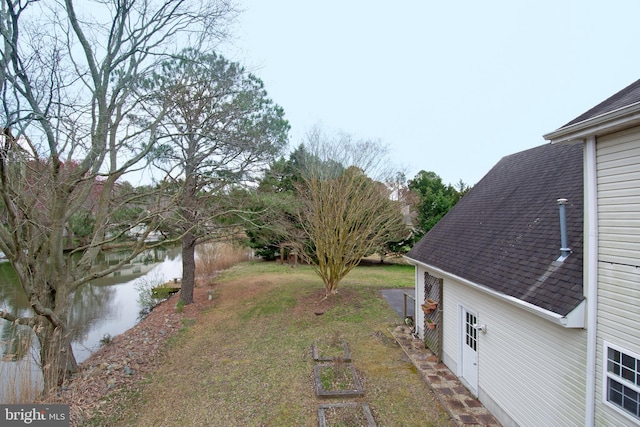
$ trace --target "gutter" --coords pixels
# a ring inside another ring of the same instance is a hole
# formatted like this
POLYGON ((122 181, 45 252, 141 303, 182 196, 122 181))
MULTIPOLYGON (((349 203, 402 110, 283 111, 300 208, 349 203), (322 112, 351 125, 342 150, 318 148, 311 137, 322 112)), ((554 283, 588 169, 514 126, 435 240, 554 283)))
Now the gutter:
POLYGON ((421 266, 441 276, 458 282, 484 293, 525 310, 535 315, 565 328, 584 328, 584 320, 585 302, 584 300, 566 316, 544 309, 535 305, 519 299, 494 290, 463 278, 449 273, 436 267, 426 264, 408 257, 404 256, 408 263, 415 266, 421 266))
POLYGON ((561 128, 547 134, 543 135, 544 139, 548 140, 552 143, 559 143, 579 139, 584 139, 590 136, 596 136, 613 132, 620 129, 640 124, 640 102, 638 102, 586 120, 567 126, 561 128))

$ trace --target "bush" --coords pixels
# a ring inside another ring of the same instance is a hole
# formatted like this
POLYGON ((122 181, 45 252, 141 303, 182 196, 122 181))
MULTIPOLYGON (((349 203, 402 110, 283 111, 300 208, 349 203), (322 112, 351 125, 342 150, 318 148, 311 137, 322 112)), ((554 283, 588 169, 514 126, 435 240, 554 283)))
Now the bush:
POLYGON ((138 293, 138 297, 137 301, 140 307, 139 318, 143 318, 147 316, 158 303, 168 298, 170 296, 169 292, 163 293, 161 287, 158 293, 153 290, 163 284, 163 279, 158 272, 152 274, 148 274, 137 279, 135 286, 138 293))

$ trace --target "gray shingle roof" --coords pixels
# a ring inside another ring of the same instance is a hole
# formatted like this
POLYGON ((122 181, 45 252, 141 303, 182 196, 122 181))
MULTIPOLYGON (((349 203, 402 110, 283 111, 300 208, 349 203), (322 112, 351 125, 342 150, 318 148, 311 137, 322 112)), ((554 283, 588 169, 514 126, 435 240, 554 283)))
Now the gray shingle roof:
POLYGON ((573 144, 547 144, 504 157, 471 190, 455 207, 408 252, 407 257, 432 266, 509 296, 517 298, 561 315, 566 315, 582 301, 583 297, 583 149, 581 143, 573 144), (556 200, 560 198, 569 199, 566 208, 568 243, 573 252, 564 262, 558 263, 561 245, 558 206, 556 200))
POLYGON ((563 126, 559 129, 562 129, 571 125, 585 121, 602 115, 640 102, 640 80, 637 81, 628 86, 600 103, 563 126))

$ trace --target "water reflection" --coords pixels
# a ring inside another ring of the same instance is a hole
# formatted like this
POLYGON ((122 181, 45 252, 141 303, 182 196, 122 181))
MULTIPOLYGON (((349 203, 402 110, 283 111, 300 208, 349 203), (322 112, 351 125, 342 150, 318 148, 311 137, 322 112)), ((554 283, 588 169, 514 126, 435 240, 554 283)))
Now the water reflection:
POLYGON ((2 361, 15 361, 22 360, 28 353, 31 347, 31 342, 33 338, 32 332, 30 328, 26 326, 8 322, 4 322, 9 324, 2 329, 1 333, 3 346, 2 353, 2 361))
MULTIPOLYGON (((0 308, 11 312, 20 317, 25 316, 29 316, 31 312, 27 298, 18 285, 18 280, 15 272, 10 263, 6 262, 0 263, 0 308)), ((2 348, 2 361, 15 361, 22 360, 28 352, 32 338, 31 329, 26 326, 17 324, 0 319, 0 333, 2 348)))
MULTIPOLYGON (((115 336, 132 327, 138 321, 141 308, 138 299, 138 292, 136 284, 144 277, 151 281, 161 283, 181 275, 181 264, 178 251, 174 249, 169 251, 161 249, 156 249, 141 254, 128 265, 106 277, 94 281, 82 287, 78 292, 73 295, 73 307, 71 313, 71 329, 73 337, 73 347, 77 360, 81 362, 100 346, 100 340, 106 336, 115 336)), ((109 265, 119 262, 119 258, 122 254, 111 253, 102 262, 109 265)))
MULTIPOLYGON (((70 314, 70 326, 73 336, 72 348, 79 363, 87 359, 93 352, 99 348, 101 339, 107 335, 111 337, 121 334, 136 324, 139 320, 140 308, 137 283, 144 282, 158 284, 181 276, 181 262, 179 248, 157 249, 143 253, 122 269, 103 278, 95 280, 79 289, 72 297, 72 308, 70 314)), ((37 366, 38 345, 29 328, 0 319, 0 347, 2 351, 2 360, 0 360, 0 383, 11 385, 19 371, 30 370, 36 378, 26 380, 38 384, 39 370, 37 366)), ((31 312, 27 299, 19 285, 14 271, 10 263, 0 263, 0 307, 23 316, 28 316, 31 312)), ((122 254, 112 253, 99 261, 112 266, 122 254)), ((0 404, 9 398, 7 388, 0 387, 0 404)))

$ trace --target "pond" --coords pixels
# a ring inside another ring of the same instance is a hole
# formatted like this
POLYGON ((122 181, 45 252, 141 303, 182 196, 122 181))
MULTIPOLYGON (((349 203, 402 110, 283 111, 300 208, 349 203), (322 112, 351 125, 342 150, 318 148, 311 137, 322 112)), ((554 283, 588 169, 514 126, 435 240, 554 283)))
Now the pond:
MULTIPOLYGON (((101 340, 121 334, 139 322, 142 308, 139 299, 140 287, 148 288, 181 276, 182 268, 179 248, 157 248, 141 254, 120 270, 105 277, 94 281, 80 288, 73 296, 70 325, 73 335, 72 348, 79 364, 86 359, 101 346, 101 340)), ((0 387, 0 403, 4 403, 16 393, 20 393, 19 387, 29 384, 36 387, 41 381, 40 371, 37 361, 37 342, 28 328, 0 319, 0 348, 2 356, 0 360, 0 383, 10 387, 0 387), (14 385, 14 391, 9 390, 14 385)), ((9 262, 1 262, 0 267, 0 308, 25 316, 31 313, 27 299, 17 281, 15 273, 9 262)), ((118 254, 111 254, 100 261, 107 264, 112 264, 118 262, 118 254)))

